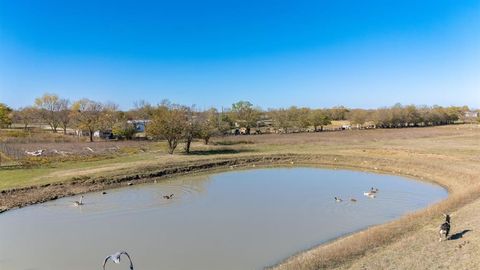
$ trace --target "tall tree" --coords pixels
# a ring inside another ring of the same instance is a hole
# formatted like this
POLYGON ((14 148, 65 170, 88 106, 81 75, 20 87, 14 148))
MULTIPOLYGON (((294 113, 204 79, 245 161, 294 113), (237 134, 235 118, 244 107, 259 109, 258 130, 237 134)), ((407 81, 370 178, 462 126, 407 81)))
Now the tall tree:
POLYGON ((311 112, 312 111, 308 108, 304 108, 306 107, 302 108, 296 109, 295 118, 294 117, 295 122, 298 127, 303 129, 308 128, 311 124, 310 118, 311 112))
POLYGON ((219 115, 217 110, 214 108, 212 108, 208 110, 199 114, 199 137, 203 140, 206 145, 208 145, 210 138, 220 132, 222 124, 222 122, 219 115))
POLYGON ((281 109, 272 110, 271 109, 269 113, 273 121, 273 125, 278 129, 282 129, 284 133, 288 133, 288 129, 292 127, 292 123, 290 115, 289 110, 283 108, 279 108, 281 109))
POLYGON ((260 110, 254 107, 253 108, 253 104, 247 101, 239 101, 239 102, 232 104, 231 113, 234 120, 242 127, 246 128, 246 133, 249 134, 250 132, 250 128, 255 127, 260 117, 260 110))
POLYGON ((59 113, 62 108, 61 102, 59 97, 55 94, 46 93, 42 97, 36 98, 35 102, 35 106, 39 109, 40 115, 43 120, 49 125, 54 133, 57 133, 57 128, 60 124, 59 113))
POLYGON ((102 128, 104 124, 103 122, 105 110, 103 104, 99 102, 94 101, 87 99, 82 99, 72 104, 72 114, 76 127, 81 130, 88 130, 90 142, 93 142, 93 135, 95 131, 102 128))
POLYGON ((185 111, 186 117, 186 122, 184 127, 183 136, 183 137, 185 141, 184 149, 187 154, 190 153, 190 149, 191 145, 192 142, 195 137, 199 137, 200 133, 200 127, 201 129, 200 122, 198 117, 199 116, 195 114, 193 106, 192 108, 185 107, 185 111))
POLYGON ((3 128, 12 124, 12 119, 13 115, 12 114, 13 110, 11 108, 6 105, 2 103, 0 103, 0 128, 3 128))
POLYGON ((71 119, 71 114, 70 101, 67 99, 61 99, 59 100, 59 104, 58 119, 60 124, 63 129, 64 134, 67 134, 67 129, 71 119))

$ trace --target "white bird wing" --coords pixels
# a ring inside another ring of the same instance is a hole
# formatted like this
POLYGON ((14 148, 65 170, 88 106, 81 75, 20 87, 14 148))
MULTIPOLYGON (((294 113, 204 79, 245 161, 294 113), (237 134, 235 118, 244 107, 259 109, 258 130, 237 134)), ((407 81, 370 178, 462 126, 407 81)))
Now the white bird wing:
POLYGON ((105 266, 108 260, 111 259, 111 256, 107 256, 104 261, 103 264, 103 270, 105 270, 105 266))
POLYGON ((131 270, 135 269, 133 267, 133 263, 131 259, 131 258, 127 252, 123 251, 119 253, 121 254, 120 255, 124 254, 125 255, 128 257, 130 264, 130 268, 131 270))

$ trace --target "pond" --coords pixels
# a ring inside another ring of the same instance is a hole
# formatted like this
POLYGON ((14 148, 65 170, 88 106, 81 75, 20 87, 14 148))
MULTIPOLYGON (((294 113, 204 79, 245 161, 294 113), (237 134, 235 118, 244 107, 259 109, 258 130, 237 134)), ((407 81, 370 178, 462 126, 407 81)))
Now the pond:
MULTIPOLYGON (((401 177, 353 171, 310 168, 271 168, 224 172, 201 176, 190 176, 161 180, 155 183, 110 190, 104 195, 100 192, 85 194, 83 206, 74 206, 72 201, 78 200, 79 196, 61 199, 0 214, 0 269, 19 270, 74 270, 101 269, 104 257, 124 249, 130 253, 136 269, 261 269, 265 266, 272 265, 298 252, 349 233, 393 220, 409 212, 415 211, 446 198, 447 191, 438 186, 401 177), (364 195, 372 186, 379 189, 376 198, 370 198, 364 195), (172 200, 162 197, 174 193, 172 200), (342 202, 335 201, 334 196, 342 198, 342 202)), ((106 269, 128 269, 127 261, 122 258, 120 266, 109 262, 106 269)))

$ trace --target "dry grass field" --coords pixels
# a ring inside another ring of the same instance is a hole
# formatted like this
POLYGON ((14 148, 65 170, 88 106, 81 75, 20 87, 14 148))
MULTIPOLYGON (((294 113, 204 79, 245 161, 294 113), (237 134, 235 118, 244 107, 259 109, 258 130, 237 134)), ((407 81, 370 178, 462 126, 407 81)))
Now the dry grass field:
POLYGON ((447 199, 427 209, 407 215, 396 221, 371 228, 298 254, 275 266, 277 269, 480 269, 480 221, 477 214, 480 210, 480 126, 475 124, 422 128, 365 130, 349 130, 337 132, 236 136, 212 139, 212 144, 206 146, 197 141, 193 146, 193 154, 186 155, 180 151, 172 156, 156 144, 154 148, 147 145, 145 151, 128 153, 97 161, 64 162, 26 169, 0 170, 0 209, 6 209, 80 193, 131 184, 152 181, 152 177, 163 177, 218 169, 243 168, 253 166, 291 166, 304 165, 352 169, 409 176, 420 180, 434 182, 448 189, 450 194, 447 199), (437 228, 442 222, 442 212, 452 213, 452 231, 455 239, 438 243, 437 228))

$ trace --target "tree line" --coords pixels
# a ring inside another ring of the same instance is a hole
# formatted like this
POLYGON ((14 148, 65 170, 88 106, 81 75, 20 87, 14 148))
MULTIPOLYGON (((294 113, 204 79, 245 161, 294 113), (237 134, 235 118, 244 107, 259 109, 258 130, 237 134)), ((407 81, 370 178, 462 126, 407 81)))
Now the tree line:
POLYGON ((264 110, 247 101, 240 101, 235 103, 229 108, 219 111, 215 108, 204 110, 199 110, 194 106, 188 106, 171 103, 167 99, 156 106, 144 101, 135 102, 133 109, 126 111, 119 110, 118 105, 111 103, 104 103, 87 99, 83 99, 72 102, 68 99, 62 98, 57 95, 48 93, 36 98, 33 105, 15 110, 11 109, 7 105, 0 103, 0 127, 8 126, 14 123, 21 123, 25 129, 36 123, 47 124, 54 133, 61 131, 66 134, 68 128, 85 131, 91 142, 95 131, 100 130, 109 130, 118 138, 131 139, 136 131, 134 124, 131 120, 140 119, 144 121, 148 138, 167 140, 170 154, 174 152, 180 142, 184 143, 185 151, 189 153, 191 144, 194 139, 201 139, 207 145, 211 137, 232 132, 237 133, 242 128, 245 134, 250 134, 253 128, 257 134, 262 127, 270 127, 278 133, 286 133, 300 131, 320 132, 333 121, 346 120, 356 128, 394 128, 428 126, 451 124, 462 119, 469 108, 465 106, 461 107, 421 106, 397 104, 393 106, 376 109, 350 109, 343 106, 323 109, 314 109, 303 107, 295 107, 271 109, 264 110))

